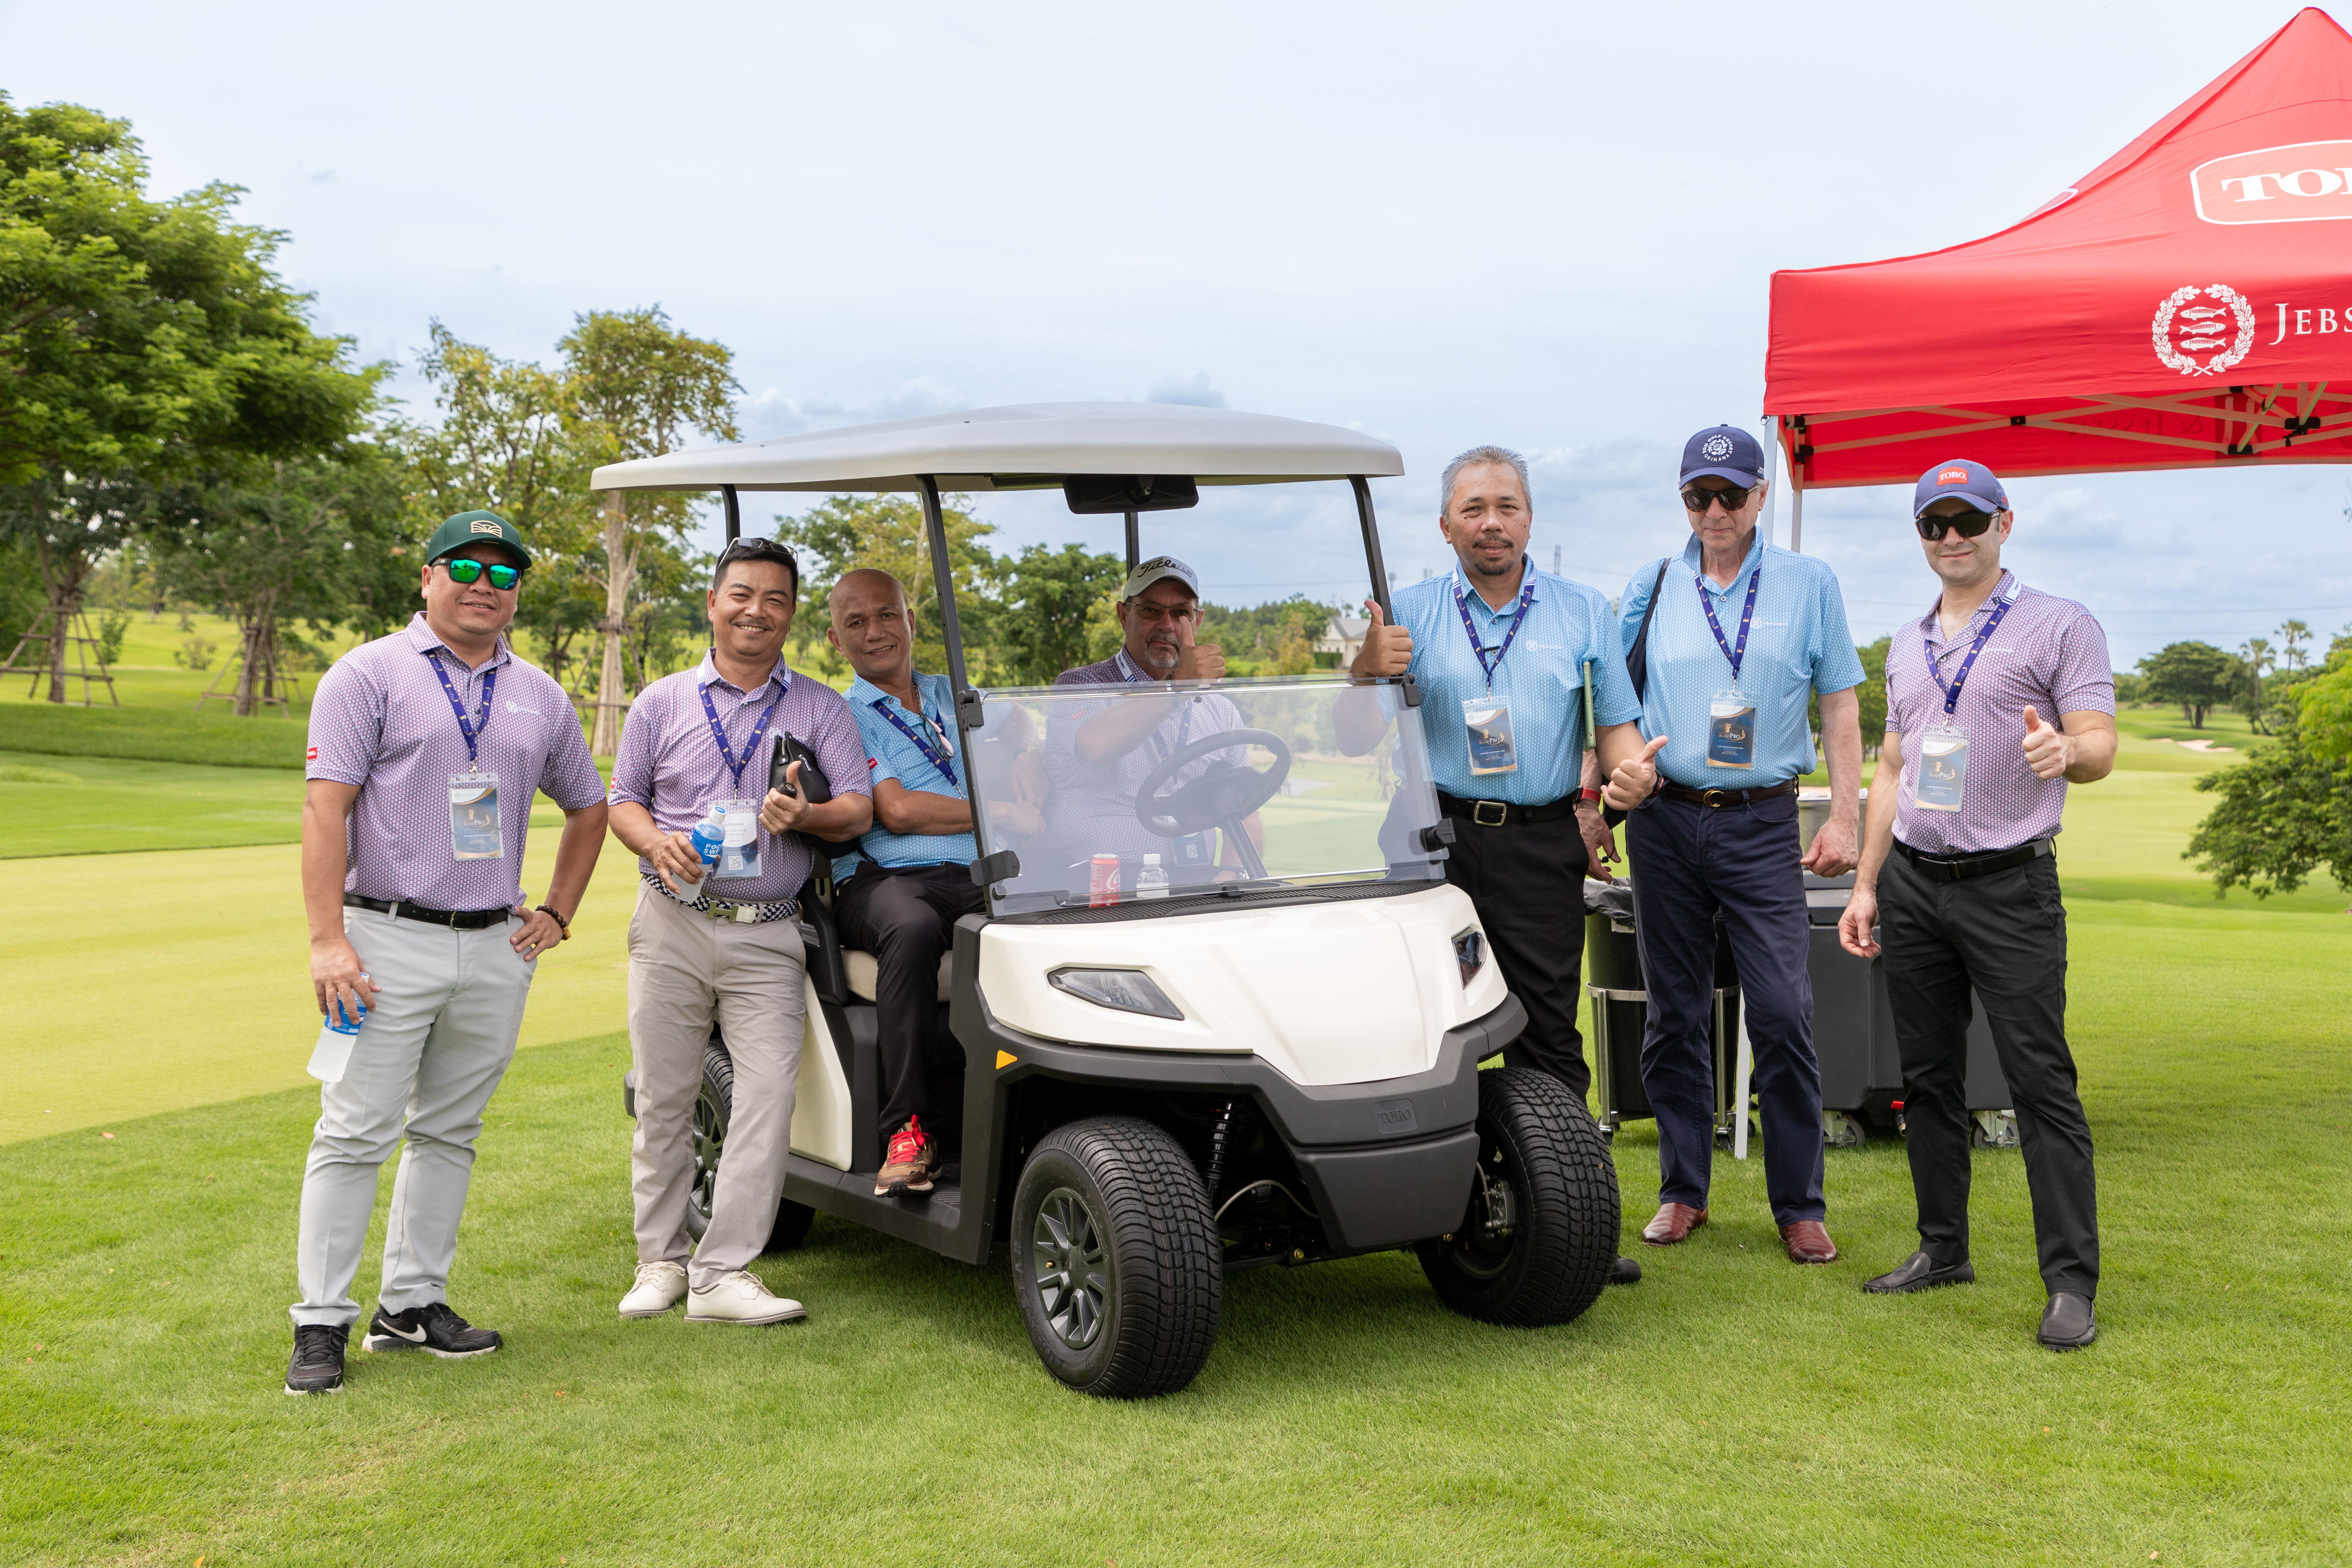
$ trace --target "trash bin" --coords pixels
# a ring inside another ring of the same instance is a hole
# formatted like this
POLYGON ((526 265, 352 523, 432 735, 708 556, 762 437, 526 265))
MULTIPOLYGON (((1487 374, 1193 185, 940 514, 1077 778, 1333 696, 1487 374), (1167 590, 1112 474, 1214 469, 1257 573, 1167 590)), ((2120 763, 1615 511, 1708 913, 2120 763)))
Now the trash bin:
MULTIPOLYGON (((1604 1136, 1612 1137, 1621 1121, 1653 1119, 1641 1072, 1642 1046, 1646 1026, 1647 997, 1638 955, 1631 881, 1622 878, 1604 883, 1588 879, 1584 885, 1588 993, 1591 1001, 1593 1073, 1599 1122, 1604 1136)), ((1727 1140, 1731 1132, 1739 998, 1728 942, 1719 914, 1717 922, 1716 988, 1712 1026, 1717 1135, 1727 1140)))

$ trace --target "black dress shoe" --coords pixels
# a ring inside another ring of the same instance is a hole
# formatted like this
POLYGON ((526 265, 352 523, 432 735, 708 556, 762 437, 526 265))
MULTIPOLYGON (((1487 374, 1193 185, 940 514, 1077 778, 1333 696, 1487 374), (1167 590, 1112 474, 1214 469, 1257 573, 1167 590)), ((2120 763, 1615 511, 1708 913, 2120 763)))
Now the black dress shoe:
POLYGON ((1639 1282, 1642 1277, 1642 1269, 1638 1261, 1630 1258, 1619 1257, 1614 1261, 1607 1282, 1612 1285, 1621 1285, 1639 1282))
POLYGON ((2042 1317, 2038 1337, 2042 1344, 2056 1352, 2084 1348, 2095 1341, 2097 1331, 2092 1300, 2078 1294, 2062 1291, 2052 1294, 2042 1317))
POLYGON ((1937 1266, 1923 1250, 1916 1253, 1895 1268, 1864 1282, 1862 1288, 1868 1293, 1882 1294, 1907 1293, 1975 1281, 1972 1265, 1965 1260, 1951 1266, 1937 1266))

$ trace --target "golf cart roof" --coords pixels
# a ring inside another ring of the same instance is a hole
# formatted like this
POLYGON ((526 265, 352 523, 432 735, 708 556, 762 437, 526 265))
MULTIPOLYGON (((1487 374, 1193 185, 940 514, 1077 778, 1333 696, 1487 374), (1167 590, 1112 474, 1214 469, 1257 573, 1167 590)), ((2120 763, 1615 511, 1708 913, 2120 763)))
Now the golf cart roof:
POLYGON ((803 434, 761 442, 680 452, 598 467, 590 479, 593 489, 704 490, 730 485, 740 490, 895 491, 918 489, 919 476, 930 476, 944 489, 975 491, 1045 489, 1074 475, 1169 475, 1192 477, 1201 485, 1253 484, 1402 475, 1402 456, 1387 443, 1339 426, 1239 411, 1148 403, 1063 403, 992 407, 803 434))

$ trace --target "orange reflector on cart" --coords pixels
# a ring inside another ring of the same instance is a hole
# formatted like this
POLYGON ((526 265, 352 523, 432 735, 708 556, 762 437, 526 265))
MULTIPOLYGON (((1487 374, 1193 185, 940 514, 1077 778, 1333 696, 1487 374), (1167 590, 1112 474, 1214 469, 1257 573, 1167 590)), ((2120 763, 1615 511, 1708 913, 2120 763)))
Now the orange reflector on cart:
POLYGON ((1018 1058, 1012 1053, 1001 1049, 996 1053, 995 1065, 999 1070, 1014 1063, 1018 1058))

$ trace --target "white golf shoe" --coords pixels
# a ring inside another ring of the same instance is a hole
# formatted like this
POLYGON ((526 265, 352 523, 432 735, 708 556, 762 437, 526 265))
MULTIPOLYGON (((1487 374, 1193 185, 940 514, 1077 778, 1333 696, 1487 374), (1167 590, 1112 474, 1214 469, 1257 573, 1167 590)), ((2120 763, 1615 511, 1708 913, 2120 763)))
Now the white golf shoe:
POLYGON ((742 1269, 726 1275, 709 1288, 689 1291, 685 1319, 689 1322, 710 1322, 762 1325, 803 1319, 807 1311, 799 1301, 773 1295, 759 1278, 742 1269))
POLYGON ((618 1303, 619 1315, 630 1318, 643 1318, 662 1315, 673 1308, 689 1292, 686 1269, 677 1262, 664 1260, 638 1265, 633 1287, 618 1303))

